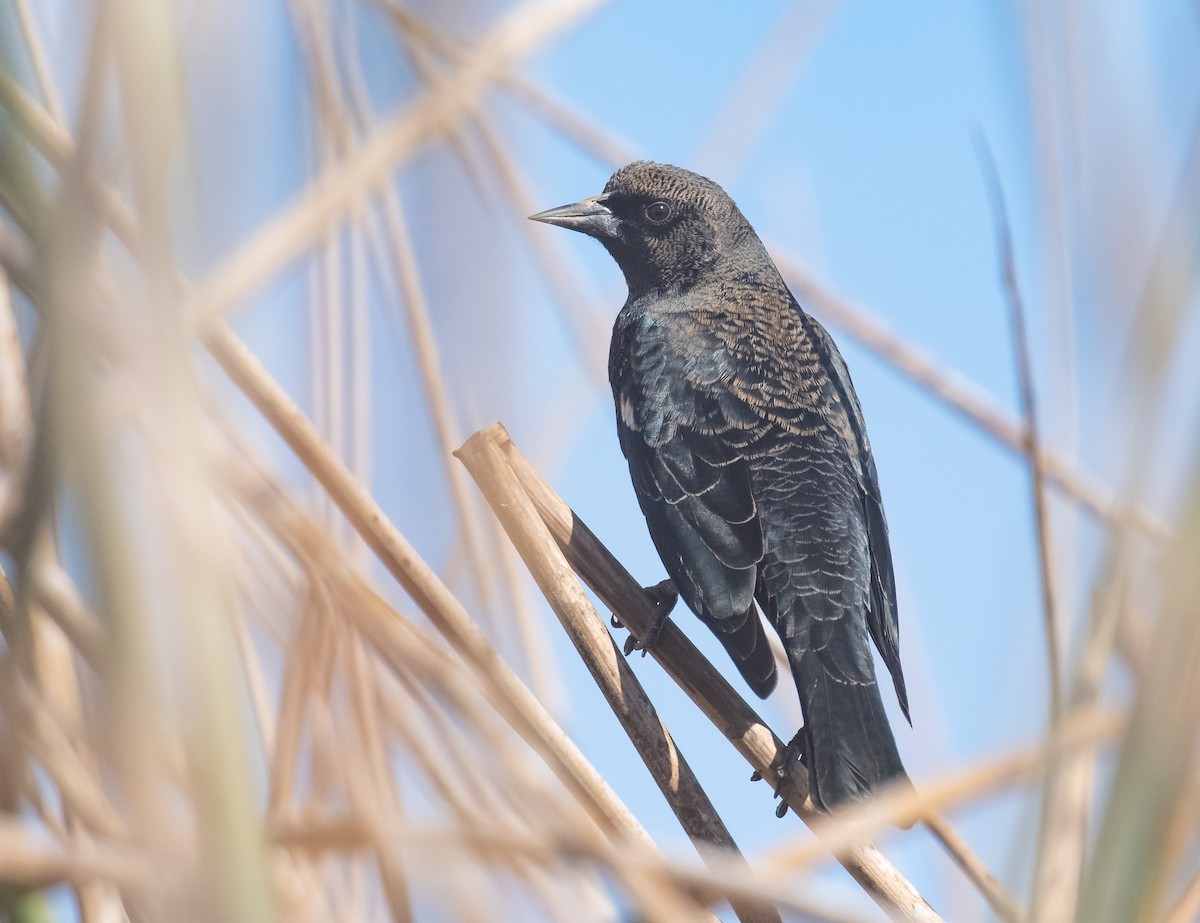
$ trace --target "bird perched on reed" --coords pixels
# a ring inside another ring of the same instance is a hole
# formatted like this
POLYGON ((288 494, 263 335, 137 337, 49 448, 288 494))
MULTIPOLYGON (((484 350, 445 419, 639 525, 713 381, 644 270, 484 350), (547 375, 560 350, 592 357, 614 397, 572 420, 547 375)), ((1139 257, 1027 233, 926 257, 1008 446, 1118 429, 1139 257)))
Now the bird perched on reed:
POLYGON ((876 470, 859 403, 843 360, 829 334, 798 305, 754 230, 725 191, 709 179, 670 165, 638 161, 615 172, 600 195, 532 216, 535 220, 579 231, 600 240, 624 273, 629 294, 615 324, 608 363, 619 438, 649 530, 670 579, 651 589, 664 619, 678 595, 717 636, 752 689, 763 698, 776 686, 776 668, 755 603, 782 640, 798 691, 805 721, 793 745, 807 767, 813 803, 833 812, 905 776, 881 698, 868 639, 872 638, 890 673, 906 719, 908 706, 900 659, 893 568, 876 470))

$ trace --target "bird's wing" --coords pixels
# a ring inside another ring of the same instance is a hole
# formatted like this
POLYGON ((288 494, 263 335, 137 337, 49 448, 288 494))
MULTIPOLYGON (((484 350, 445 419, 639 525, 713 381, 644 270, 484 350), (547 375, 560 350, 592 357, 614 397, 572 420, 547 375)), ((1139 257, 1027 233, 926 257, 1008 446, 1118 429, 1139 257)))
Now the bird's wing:
POLYGON ((763 697, 775 686, 774 661, 754 605, 756 567, 763 555, 763 538, 744 450, 747 428, 761 422, 736 402, 695 387, 694 378, 678 365, 681 357, 671 352, 661 332, 645 325, 640 329, 615 336, 609 371, 617 410, 617 429, 639 502, 660 557, 685 602, 717 635, 754 691, 763 697))
POLYGON ((813 344, 823 355, 825 367, 830 370, 829 386, 835 399, 820 402, 827 413, 844 413, 844 419, 832 421, 832 431, 845 442, 845 456, 857 462, 854 473, 860 489, 871 562, 870 604, 868 610, 868 628, 878 650, 890 672, 903 713, 911 723, 905 683, 899 656, 899 634, 894 573, 886 520, 883 509, 877 473, 861 409, 845 363, 832 338, 815 319, 801 311, 813 344))

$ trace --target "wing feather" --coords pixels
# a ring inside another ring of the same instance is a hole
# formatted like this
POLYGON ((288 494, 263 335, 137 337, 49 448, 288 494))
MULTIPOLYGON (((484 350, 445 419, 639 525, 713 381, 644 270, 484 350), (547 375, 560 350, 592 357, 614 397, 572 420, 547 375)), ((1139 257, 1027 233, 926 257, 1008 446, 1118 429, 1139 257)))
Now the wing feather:
POLYGON ((754 601, 758 565, 764 556, 763 538, 745 452, 727 435, 738 435, 752 415, 740 411, 732 421, 723 415, 724 402, 670 367, 671 357, 650 330, 634 341, 615 336, 609 371, 616 404, 618 434, 639 502, 660 557, 686 604, 715 632, 754 691, 765 696, 777 681, 774 663, 754 601))

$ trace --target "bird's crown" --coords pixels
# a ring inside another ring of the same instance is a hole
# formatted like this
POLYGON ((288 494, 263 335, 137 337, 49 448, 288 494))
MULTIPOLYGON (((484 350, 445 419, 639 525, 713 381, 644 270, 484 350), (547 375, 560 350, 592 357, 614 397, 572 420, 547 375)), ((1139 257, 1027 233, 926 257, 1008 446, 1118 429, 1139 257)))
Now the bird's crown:
POLYGON ((643 160, 639 160, 622 167, 612 175, 604 189, 604 195, 620 195, 644 199, 664 198, 689 205, 698 211, 719 219, 732 214, 739 214, 733 201, 719 185, 706 177, 673 165, 643 160))

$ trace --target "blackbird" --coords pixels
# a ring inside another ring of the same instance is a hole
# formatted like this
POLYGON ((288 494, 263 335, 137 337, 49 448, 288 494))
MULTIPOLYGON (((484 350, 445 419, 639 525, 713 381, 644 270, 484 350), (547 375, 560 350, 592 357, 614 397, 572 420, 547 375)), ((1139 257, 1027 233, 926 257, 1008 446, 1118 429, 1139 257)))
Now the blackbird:
POLYGON ((887 528, 875 466, 859 402, 843 359, 827 331, 799 306, 749 222, 722 188, 707 178, 674 166, 638 160, 614 173, 600 195, 531 216, 535 220, 581 232, 599 240, 624 272, 629 295, 615 322, 608 361, 619 439, 654 544, 671 579, 651 589, 664 619, 678 594, 720 640, 751 689, 763 698, 776 686, 775 664, 755 602, 784 644, 805 721, 789 749, 807 765, 812 800, 821 811, 837 811, 906 776, 883 706, 868 639, 872 639, 892 677, 902 711, 911 722, 900 660, 895 586, 887 528))

